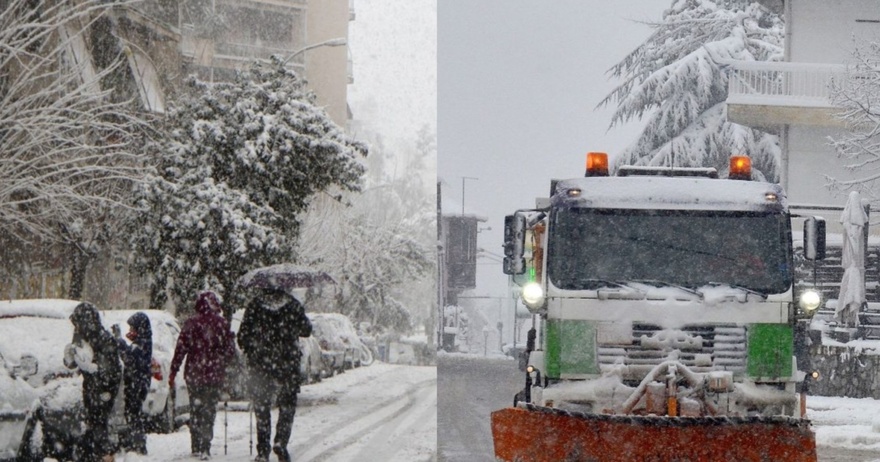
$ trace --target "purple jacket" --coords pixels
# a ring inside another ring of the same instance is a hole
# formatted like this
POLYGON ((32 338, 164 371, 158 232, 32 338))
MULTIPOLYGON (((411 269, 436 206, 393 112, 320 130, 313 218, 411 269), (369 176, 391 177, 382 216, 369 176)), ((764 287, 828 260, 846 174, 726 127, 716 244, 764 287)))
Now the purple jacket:
POLYGON ((191 386, 221 386, 225 379, 226 368, 235 353, 234 336, 228 327, 226 321, 212 306, 219 306, 211 293, 203 293, 199 298, 196 304, 196 315, 186 321, 178 338, 171 366, 171 375, 175 376, 186 357, 186 365, 184 376, 186 383, 191 386))

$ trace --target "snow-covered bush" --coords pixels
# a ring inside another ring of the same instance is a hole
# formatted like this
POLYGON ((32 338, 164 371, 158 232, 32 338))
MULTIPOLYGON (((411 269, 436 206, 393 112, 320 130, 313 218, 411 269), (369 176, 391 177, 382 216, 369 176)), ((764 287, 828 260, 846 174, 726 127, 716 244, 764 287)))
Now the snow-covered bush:
POLYGON ((140 255, 140 262, 154 278, 151 285, 151 304, 162 304, 165 288, 170 288, 180 306, 190 306, 198 289, 212 288, 227 295, 237 278, 254 267, 296 260, 295 245, 303 214, 317 192, 358 191, 364 170, 360 157, 367 155, 367 146, 347 136, 314 101, 314 96, 294 72, 284 67, 278 58, 268 65, 255 63, 231 82, 209 84, 191 77, 186 82, 187 91, 171 103, 166 124, 166 139, 151 146, 156 162, 146 187, 140 190, 140 204, 149 210, 141 219, 133 234, 133 241, 140 255))

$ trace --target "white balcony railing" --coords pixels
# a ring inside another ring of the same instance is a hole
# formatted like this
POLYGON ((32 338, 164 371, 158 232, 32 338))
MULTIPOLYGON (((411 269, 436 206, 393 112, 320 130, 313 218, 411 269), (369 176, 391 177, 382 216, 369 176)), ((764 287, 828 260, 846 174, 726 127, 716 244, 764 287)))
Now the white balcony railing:
POLYGON ((846 74, 846 66, 829 64, 778 62, 756 62, 734 61, 728 63, 732 70, 729 77, 728 95, 727 104, 752 104, 757 105, 832 108, 831 94, 832 82, 839 85, 845 82, 846 74))

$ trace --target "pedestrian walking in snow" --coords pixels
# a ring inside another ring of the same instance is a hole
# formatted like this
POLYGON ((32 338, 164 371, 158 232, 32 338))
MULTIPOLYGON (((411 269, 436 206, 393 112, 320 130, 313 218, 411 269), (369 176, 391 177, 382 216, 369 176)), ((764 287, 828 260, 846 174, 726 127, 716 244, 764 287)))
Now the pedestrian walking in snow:
POLYGON ((226 368, 235 353, 234 337, 225 319, 221 316, 222 306, 218 297, 214 292, 208 291, 199 294, 195 307, 196 314, 186 321, 178 338, 171 366, 169 385, 173 390, 176 376, 182 364, 186 361, 184 377, 189 395, 190 405, 190 430, 192 455, 202 460, 210 459, 216 408, 225 379, 226 368))
POLYGON ((287 446, 290 440, 300 384, 299 372, 301 353, 298 345, 299 337, 311 336, 312 327, 302 305, 296 299, 280 289, 267 289, 256 296, 247 307, 240 328, 238 342, 245 356, 248 371, 249 389, 257 422, 257 462, 268 462, 272 427, 270 409, 274 398, 279 410, 275 437, 271 449, 278 457, 281 462, 291 461, 287 446))
POLYGON ((148 394, 151 377, 152 345, 152 332, 150 320, 145 313, 137 312, 128 318, 129 332, 125 335, 131 342, 131 346, 120 336, 121 332, 118 325, 113 325, 113 333, 117 340, 124 367, 123 375, 124 389, 124 413, 128 428, 128 434, 123 443, 126 451, 147 455, 145 424, 145 417, 141 407, 148 394))
POLYGON ((79 441, 77 449, 80 462, 109 462, 114 460, 114 451, 109 438, 109 419, 119 388, 122 370, 117 343, 113 336, 102 326, 97 308, 89 302, 83 302, 76 306, 70 319, 74 327, 73 341, 65 348, 63 361, 66 367, 79 370, 83 378, 82 398, 85 414, 86 429, 79 441))

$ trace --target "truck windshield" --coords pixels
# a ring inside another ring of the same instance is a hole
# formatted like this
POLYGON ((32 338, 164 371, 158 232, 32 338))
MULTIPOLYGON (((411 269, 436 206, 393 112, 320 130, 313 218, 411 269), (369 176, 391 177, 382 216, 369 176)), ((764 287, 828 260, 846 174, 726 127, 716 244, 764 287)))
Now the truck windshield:
POLYGON ((781 213, 699 211, 572 209, 557 209, 551 217, 548 251, 548 279, 558 288, 570 290, 592 290, 605 285, 599 281, 656 280, 691 288, 714 284, 730 284, 767 294, 785 292, 791 285, 790 227, 786 215, 781 213))

